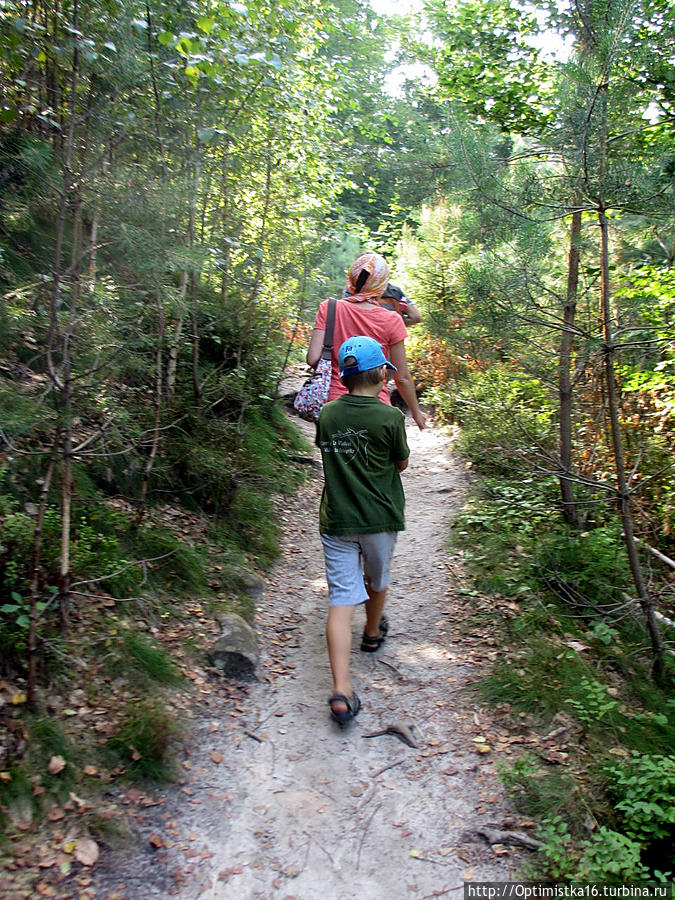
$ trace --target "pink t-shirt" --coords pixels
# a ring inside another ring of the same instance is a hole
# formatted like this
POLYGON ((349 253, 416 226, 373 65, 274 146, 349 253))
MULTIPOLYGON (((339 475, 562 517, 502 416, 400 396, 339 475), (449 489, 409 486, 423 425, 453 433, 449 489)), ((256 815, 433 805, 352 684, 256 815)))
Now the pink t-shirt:
MULTIPOLYGON (((400 315, 388 309, 363 303, 358 304, 343 300, 337 300, 332 352, 332 374, 328 400, 332 400, 348 392, 339 379, 338 352, 341 345, 347 338, 359 335, 372 337, 381 344, 386 358, 391 359, 391 346, 407 338, 407 330, 400 315)), ((315 328, 325 331, 328 300, 324 300, 320 305, 316 315, 315 328)), ((385 385, 379 397, 383 402, 390 404, 389 394, 385 385)))

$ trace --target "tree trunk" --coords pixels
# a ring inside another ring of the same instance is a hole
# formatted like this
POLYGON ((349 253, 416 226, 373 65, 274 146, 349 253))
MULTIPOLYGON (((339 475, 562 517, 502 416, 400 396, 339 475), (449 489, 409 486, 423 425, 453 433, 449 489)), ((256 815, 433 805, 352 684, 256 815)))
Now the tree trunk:
POLYGON ((653 602, 646 585, 635 540, 631 500, 626 473, 624 453, 620 427, 619 396, 614 365, 615 346, 612 330, 613 317, 609 284, 609 247, 608 224, 605 208, 601 203, 598 208, 598 220, 600 228, 601 260, 601 303, 604 339, 604 362, 609 420, 616 467, 617 495, 627 555, 638 599, 644 615, 653 653, 653 673, 658 679, 664 674, 664 645, 657 621, 653 602))
POLYGON ((175 386, 179 349, 182 336, 182 332, 184 320, 184 307, 187 291, 188 274, 185 269, 181 274, 181 281, 179 297, 179 315, 175 325, 170 345, 168 351, 168 357, 166 383, 166 389, 167 397, 172 398, 175 392, 175 386))
POLYGON ((39 576, 41 561, 44 519, 49 491, 58 453, 59 435, 57 434, 44 477, 41 484, 40 499, 36 520, 33 540, 29 602, 28 662, 27 697, 27 702, 30 708, 35 708, 35 699, 37 680, 38 642, 38 618, 37 601, 39 586, 39 576))
POLYGON ((564 309, 564 324, 560 348, 559 377, 560 419, 559 427, 560 485, 563 513, 567 522, 574 527, 580 526, 571 477, 572 467, 572 393, 571 358, 574 339, 574 329, 578 288, 580 251, 579 242, 581 231, 581 215, 580 204, 577 197, 576 207, 573 213, 570 232, 570 247, 569 251, 566 299, 564 309))
POLYGON ((155 384, 154 401, 154 415, 153 434, 150 452, 148 456, 144 470, 135 522, 137 528, 142 522, 145 514, 147 502, 147 496, 150 478, 158 452, 160 442, 163 387, 163 348, 165 325, 164 309, 159 288, 158 287, 156 299, 158 314, 155 384))

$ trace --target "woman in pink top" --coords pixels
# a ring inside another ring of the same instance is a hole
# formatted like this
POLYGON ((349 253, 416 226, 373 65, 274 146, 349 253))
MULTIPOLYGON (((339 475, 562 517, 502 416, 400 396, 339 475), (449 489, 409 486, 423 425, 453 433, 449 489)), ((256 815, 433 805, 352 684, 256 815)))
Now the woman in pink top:
MULTIPOLYGON (((426 417, 419 407, 414 384, 408 369, 404 342, 407 335, 407 330, 399 314, 378 305, 377 300, 384 292, 389 281, 389 266, 381 256, 372 252, 365 252, 353 263, 347 274, 346 284, 349 296, 336 301, 336 309, 332 355, 332 373, 328 401, 348 392, 339 379, 337 354, 339 347, 346 339, 355 335, 364 335, 375 339, 381 344, 385 355, 397 369, 394 375, 395 384, 419 429, 425 428, 426 417)), ((323 347, 328 299, 320 304, 306 359, 309 365, 314 368, 318 363, 323 347)), ((390 404, 389 394, 385 385, 380 396, 381 401, 390 404)))

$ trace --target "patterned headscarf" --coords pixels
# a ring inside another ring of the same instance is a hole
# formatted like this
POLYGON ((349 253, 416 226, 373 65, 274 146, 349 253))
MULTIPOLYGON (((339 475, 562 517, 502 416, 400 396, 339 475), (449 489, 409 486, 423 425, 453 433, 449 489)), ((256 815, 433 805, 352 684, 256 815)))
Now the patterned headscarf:
POLYGON ((348 271, 346 279, 346 286, 350 295, 346 299, 355 302, 366 300, 376 301, 384 292, 389 281, 389 266, 383 257, 371 250, 362 254, 352 265, 348 271), (359 290, 356 286, 360 275, 364 269, 370 274, 359 290))

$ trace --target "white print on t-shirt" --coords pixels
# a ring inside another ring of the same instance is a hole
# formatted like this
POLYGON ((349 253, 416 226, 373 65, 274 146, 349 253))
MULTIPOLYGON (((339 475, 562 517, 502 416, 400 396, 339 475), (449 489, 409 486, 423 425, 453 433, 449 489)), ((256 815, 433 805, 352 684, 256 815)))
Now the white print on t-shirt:
POLYGON ((357 431, 350 427, 343 431, 337 432, 329 436, 328 439, 321 441, 321 450, 325 453, 337 453, 347 457, 347 462, 350 462, 357 457, 360 452, 367 464, 368 460, 368 430, 363 430, 357 431))

